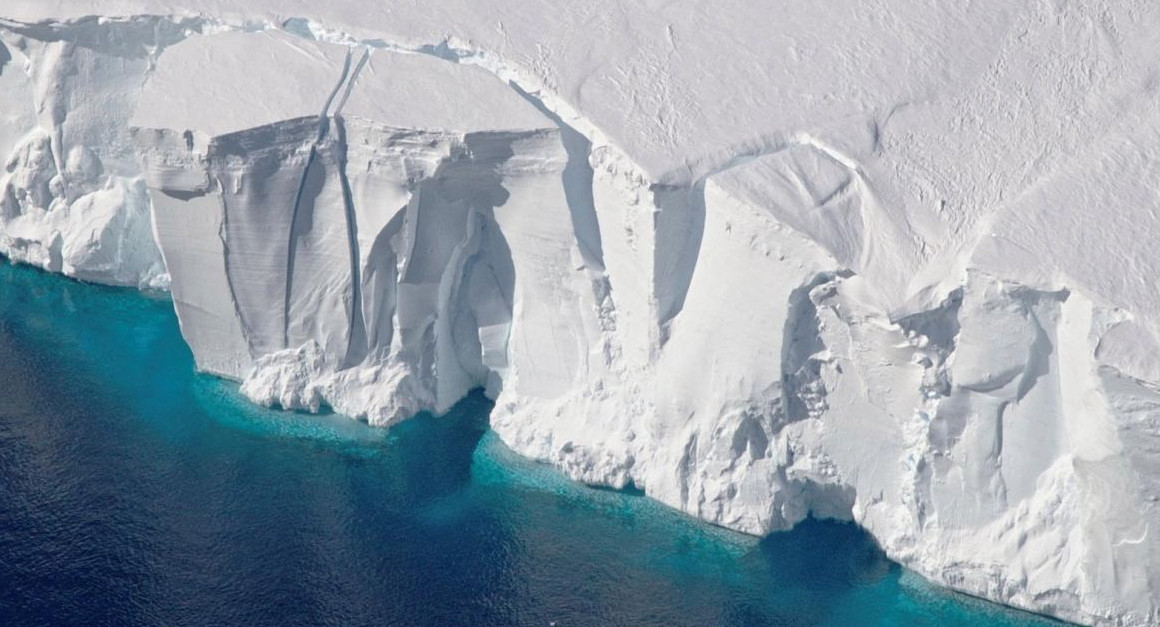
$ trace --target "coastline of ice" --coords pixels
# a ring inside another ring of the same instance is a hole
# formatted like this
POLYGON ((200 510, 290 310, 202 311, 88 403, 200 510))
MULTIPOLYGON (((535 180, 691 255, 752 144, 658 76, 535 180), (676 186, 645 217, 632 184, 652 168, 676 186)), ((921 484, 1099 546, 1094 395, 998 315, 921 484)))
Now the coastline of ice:
MULTIPOLYGON (((705 112, 711 87, 693 81, 712 37, 674 27, 641 37, 643 54, 678 57, 653 74, 622 49, 590 51, 600 68, 567 64, 581 53, 548 44, 532 63, 519 50, 530 40, 504 28, 507 48, 450 36, 419 43, 323 20, 182 16, 97 19, 20 3, 0 25, 0 126, 0 253, 97 283, 168 287, 200 369, 243 380, 243 392, 262 404, 314 410, 323 405, 382 426, 427 409, 443 411, 476 386, 497 401, 491 425, 511 448, 592 484, 642 487, 650 497, 720 525, 755 534, 789 528, 809 514, 854 520, 871 532, 890 557, 945 586, 1034 611, 1095 625, 1148 625, 1160 620, 1160 547, 1149 533, 1160 496, 1160 376, 1153 252, 1160 124, 1145 47, 1155 15, 1061 8, 1059 20, 1034 9, 977 15, 941 10, 933 23, 973 42, 954 49, 869 28, 833 51, 794 44, 795 65, 753 51, 785 88, 740 86, 728 121, 705 112), (937 64, 882 82, 903 52, 937 64), (771 101, 786 104, 775 129, 760 114, 771 101), (809 73, 810 63, 840 68, 832 77, 809 73), (865 51, 880 51, 871 64, 851 65, 865 51)), ((799 26, 838 24, 820 13, 799 26)), ((726 66, 713 82, 747 70, 726 66)))

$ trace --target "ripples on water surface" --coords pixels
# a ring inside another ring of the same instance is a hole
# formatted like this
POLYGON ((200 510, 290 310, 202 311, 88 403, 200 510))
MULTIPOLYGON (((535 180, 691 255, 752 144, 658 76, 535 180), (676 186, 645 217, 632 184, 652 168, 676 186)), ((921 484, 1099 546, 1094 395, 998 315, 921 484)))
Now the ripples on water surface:
POLYGON ((1047 626, 1049 622, 934 589, 885 560, 869 538, 850 525, 814 522, 760 541, 697 523, 641 497, 584 488, 510 453, 486 427, 488 401, 473 395, 444 417, 423 416, 385 432, 336 416, 311 416, 258 409, 240 399, 233 384, 196 374, 168 300, 83 284, 0 262, 0 625, 523 625, 742 626, 958 625, 1047 626))

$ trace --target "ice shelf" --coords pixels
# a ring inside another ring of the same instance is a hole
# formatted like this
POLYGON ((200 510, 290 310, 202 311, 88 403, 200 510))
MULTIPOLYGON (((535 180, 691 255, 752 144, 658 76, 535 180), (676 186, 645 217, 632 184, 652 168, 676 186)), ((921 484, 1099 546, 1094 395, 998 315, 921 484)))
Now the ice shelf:
POLYGON ((479 386, 496 402, 490 425, 512 448, 589 483, 642 489, 651 497, 719 525, 757 535, 788 528, 810 515, 853 520, 873 534, 891 558, 943 585, 1010 605, 1091 625, 1134 627, 1160 623, 1160 448, 1160 253, 1160 106, 1160 4, 1145 2, 954 3, 835 1, 811 5, 597 0, 563 8, 545 0, 436 0, 421 4, 299 1, 11 0, 0 11, 0 253, 84 280, 170 290, 183 332, 202 370, 241 380, 243 392, 259 404, 309 410, 327 407, 380 426, 449 406, 479 386))

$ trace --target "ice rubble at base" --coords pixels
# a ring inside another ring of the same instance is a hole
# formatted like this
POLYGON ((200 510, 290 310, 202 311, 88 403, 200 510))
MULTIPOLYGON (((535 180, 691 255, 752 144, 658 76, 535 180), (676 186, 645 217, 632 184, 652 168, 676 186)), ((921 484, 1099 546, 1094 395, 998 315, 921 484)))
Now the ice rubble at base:
MULTIPOLYGON (((1160 307, 1146 277, 1158 276, 1156 200, 1160 119, 1138 49, 1155 20, 1119 21, 1096 12, 1093 49, 1114 45, 1126 60, 1111 66, 1051 35, 1074 28, 1030 11, 1018 38, 981 19, 962 29, 973 47, 992 40, 999 60, 985 70, 947 60, 945 74, 982 76, 970 89, 947 89, 944 74, 908 69, 915 84, 950 96, 889 93, 884 114, 838 115, 831 100, 813 99, 798 112, 785 100, 787 129, 735 144, 718 119, 694 120, 723 138, 699 153, 650 146, 639 103, 613 116, 604 97, 649 97, 649 88, 552 87, 554 68, 518 71, 484 52, 452 45, 391 45, 297 19, 261 22, 155 17, 0 25, 0 151, 10 156, 0 179, 0 253, 92 281, 170 287, 184 334, 203 370, 243 380, 243 392, 263 404, 316 410, 324 405, 383 426, 424 409, 442 410, 480 385, 497 401, 491 424, 510 446, 585 482, 643 488, 648 495, 709 521, 754 534, 789 528, 809 514, 853 519, 870 531, 892 558, 947 586, 1039 612, 1103 626, 1160 623, 1160 514, 1160 307), (1069 113, 1058 126, 1013 121, 1000 94, 1019 92, 1036 120, 1069 113), (1061 89, 1049 80, 1088 67, 1087 83, 1061 89), (1005 165, 979 168, 957 145, 1005 165), (805 118, 811 107, 825 111, 824 124, 805 118), (1033 73, 1041 59, 1064 67, 1033 73), (595 88, 602 98, 571 108, 595 88)), ((698 106, 675 95, 657 110, 672 138, 690 123, 665 107, 698 106)))

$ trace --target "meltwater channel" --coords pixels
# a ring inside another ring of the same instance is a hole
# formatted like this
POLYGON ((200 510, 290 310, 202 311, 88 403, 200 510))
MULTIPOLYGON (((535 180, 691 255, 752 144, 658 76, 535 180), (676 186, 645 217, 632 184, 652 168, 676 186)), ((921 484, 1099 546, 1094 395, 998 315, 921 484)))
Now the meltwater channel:
POLYGON ((587 488, 513 454, 486 428, 490 403, 476 394, 442 417, 425 415, 384 431, 338 416, 315 416, 261 409, 240 398, 235 384, 197 374, 167 298, 84 284, 0 261, 0 625, 152 625, 651 626, 1045 626, 1057 623, 937 589, 885 559, 870 537, 849 524, 808 521, 793 531, 755 539, 705 525, 637 495, 587 488))

